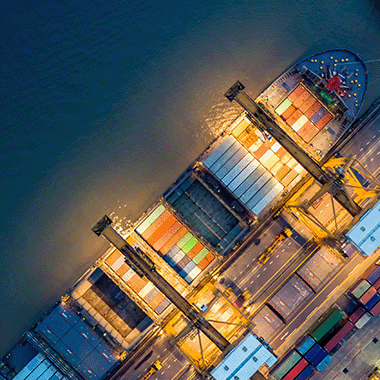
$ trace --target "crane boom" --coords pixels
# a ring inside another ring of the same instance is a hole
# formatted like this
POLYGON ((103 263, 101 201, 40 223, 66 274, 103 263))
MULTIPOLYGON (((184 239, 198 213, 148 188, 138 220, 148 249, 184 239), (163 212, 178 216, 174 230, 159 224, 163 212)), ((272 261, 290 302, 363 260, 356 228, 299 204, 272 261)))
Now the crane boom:
POLYGON ((238 81, 224 94, 231 101, 236 100, 248 113, 247 117, 256 125, 259 121, 259 126, 267 132, 279 142, 305 169, 308 172, 323 186, 330 187, 330 191, 334 197, 352 216, 355 216, 362 210, 351 198, 343 188, 341 180, 333 177, 328 173, 322 169, 320 165, 301 148, 298 145, 291 137, 287 135, 277 123, 263 111, 260 107, 244 90, 244 86, 238 81))
POLYGON ((108 216, 104 216, 92 229, 95 234, 104 237, 120 251, 125 257, 133 268, 134 267, 151 281, 177 308, 190 320, 191 324, 199 329, 222 351, 226 349, 230 344, 227 339, 206 320, 201 317, 197 309, 192 305, 167 281, 156 271, 154 266, 151 261, 143 258, 111 227, 112 221, 108 216))

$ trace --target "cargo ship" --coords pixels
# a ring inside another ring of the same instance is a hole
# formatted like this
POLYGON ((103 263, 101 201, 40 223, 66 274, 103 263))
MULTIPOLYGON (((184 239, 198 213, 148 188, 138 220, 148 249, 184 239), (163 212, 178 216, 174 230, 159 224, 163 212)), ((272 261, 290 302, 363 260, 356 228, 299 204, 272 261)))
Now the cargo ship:
MULTIPOLYGON (((123 234, 131 246, 138 251, 185 297, 194 291, 204 277, 224 261, 227 255, 235 249, 264 214, 283 194, 291 189, 306 173, 302 166, 273 138, 254 126, 243 112, 133 225, 123 234)), ((44 380, 76 379, 81 380, 100 380, 106 378, 139 343, 153 334, 174 308, 170 300, 135 268, 127 263, 121 253, 111 247, 77 282, 16 345, 0 362, 0 377, 9 380, 39 379, 44 380)), ((358 115, 363 103, 368 83, 366 65, 357 55, 347 50, 326 50, 301 61, 289 69, 259 95, 255 101, 305 150, 318 161, 323 157, 342 133, 346 131, 358 115)))

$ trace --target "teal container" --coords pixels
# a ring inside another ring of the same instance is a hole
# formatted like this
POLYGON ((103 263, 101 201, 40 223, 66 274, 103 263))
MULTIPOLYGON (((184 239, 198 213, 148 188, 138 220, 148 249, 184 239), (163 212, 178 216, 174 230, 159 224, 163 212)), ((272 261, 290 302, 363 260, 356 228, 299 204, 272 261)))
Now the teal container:
POLYGON ((336 325, 343 317, 343 313, 339 310, 335 308, 334 308, 318 323, 310 333, 310 334, 315 340, 319 342, 327 333, 330 329, 336 325))

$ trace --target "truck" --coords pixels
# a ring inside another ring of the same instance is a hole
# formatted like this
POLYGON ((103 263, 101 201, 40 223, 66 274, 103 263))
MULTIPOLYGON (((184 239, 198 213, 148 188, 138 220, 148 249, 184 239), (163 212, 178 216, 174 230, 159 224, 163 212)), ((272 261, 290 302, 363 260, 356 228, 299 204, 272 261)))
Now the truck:
POLYGON ((275 239, 273 243, 267 248, 265 252, 260 255, 258 259, 258 264, 260 265, 264 265, 269 259, 271 255, 275 250, 286 238, 291 236, 292 234, 292 230, 291 232, 290 228, 286 227, 275 239))
POLYGON ((158 360, 154 362, 147 373, 142 377, 137 380, 146 380, 150 378, 150 376, 151 376, 163 367, 163 364, 158 360))

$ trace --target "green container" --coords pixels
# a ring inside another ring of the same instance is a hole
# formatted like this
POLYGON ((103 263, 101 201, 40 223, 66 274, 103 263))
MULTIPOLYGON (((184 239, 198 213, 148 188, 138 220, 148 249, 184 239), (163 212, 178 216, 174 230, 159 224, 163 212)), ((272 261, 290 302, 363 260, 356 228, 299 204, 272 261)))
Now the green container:
POLYGON ((302 358, 300 354, 298 352, 294 351, 280 366, 277 370, 270 375, 270 380, 281 380, 302 358))
POLYGON ((366 280, 362 280, 355 288, 351 293, 358 299, 369 289, 371 285, 366 280))
POLYGON ((184 246, 182 249, 186 254, 190 252, 191 248, 192 250, 198 242, 198 241, 199 240, 194 237, 192 237, 184 246))
POLYGON ((161 203, 141 224, 136 228, 136 232, 141 235, 165 210, 165 205, 164 207, 161 203))
POLYGON ((292 103, 287 97, 275 110, 275 112, 279 115, 281 115, 292 103))
POLYGON ((325 93, 327 92, 321 91, 319 93, 321 97, 325 100, 326 100, 327 103, 330 104, 333 102, 333 99, 329 96, 325 93))
POLYGON ((189 232, 188 232, 175 244, 182 249, 183 249, 188 242, 193 238, 193 235, 189 232))
POLYGON ((194 257, 193 262, 194 260, 194 263, 198 264, 206 257, 209 252, 210 251, 206 248, 203 248, 198 254, 198 255, 194 257))
POLYGON ((339 310, 335 308, 334 308, 319 322, 315 328, 311 330, 310 334, 316 341, 320 341, 327 333, 330 329, 336 325, 343 317, 343 313, 339 310))

